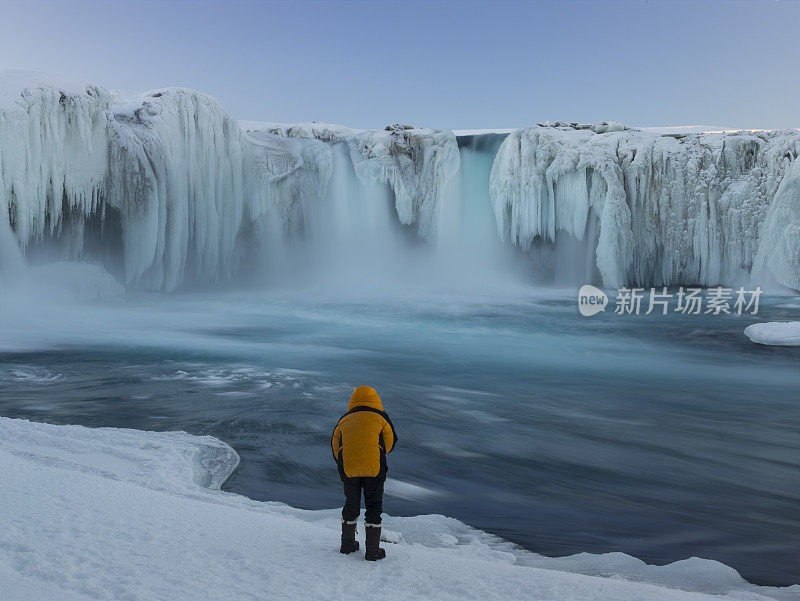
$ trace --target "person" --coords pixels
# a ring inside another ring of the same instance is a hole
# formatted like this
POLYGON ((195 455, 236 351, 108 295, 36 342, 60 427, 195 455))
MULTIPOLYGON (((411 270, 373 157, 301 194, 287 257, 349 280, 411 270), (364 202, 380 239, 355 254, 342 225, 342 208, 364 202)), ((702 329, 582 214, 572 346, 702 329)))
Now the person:
POLYGON ((376 561, 385 558, 385 550, 380 547, 382 500, 387 470, 386 454, 393 450, 397 442, 397 436, 393 424, 385 412, 380 398, 375 390, 368 386, 358 386, 351 395, 347 411, 339 420, 332 434, 331 447, 343 485, 346 500, 342 512, 341 553, 348 554, 358 550, 359 545, 355 538, 357 521, 360 511, 362 487, 364 491, 366 543, 365 560, 376 561))

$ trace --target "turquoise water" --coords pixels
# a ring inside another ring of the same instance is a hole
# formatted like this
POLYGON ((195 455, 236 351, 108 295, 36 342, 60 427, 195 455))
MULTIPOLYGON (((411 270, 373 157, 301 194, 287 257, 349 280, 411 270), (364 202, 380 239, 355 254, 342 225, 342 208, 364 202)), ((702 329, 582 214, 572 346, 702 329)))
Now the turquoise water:
POLYGON ((763 297, 759 316, 621 316, 608 312, 589 318, 578 315, 574 290, 538 292, 530 287, 497 299, 491 294, 414 296, 324 297, 314 293, 277 295, 254 292, 135 297, 90 306, 69 305, 4 321, 0 370, 0 414, 42 421, 211 434, 231 444, 242 455, 242 464, 225 489, 307 508, 335 507, 343 501, 328 438, 354 386, 368 383, 379 390, 401 440, 391 456, 385 510, 392 514, 442 513, 495 533, 543 554, 622 551, 656 564, 694 556, 722 560, 756 583, 776 584, 800 583, 800 404, 800 349, 756 346, 743 335, 745 326, 758 321, 798 319, 800 298, 763 297))

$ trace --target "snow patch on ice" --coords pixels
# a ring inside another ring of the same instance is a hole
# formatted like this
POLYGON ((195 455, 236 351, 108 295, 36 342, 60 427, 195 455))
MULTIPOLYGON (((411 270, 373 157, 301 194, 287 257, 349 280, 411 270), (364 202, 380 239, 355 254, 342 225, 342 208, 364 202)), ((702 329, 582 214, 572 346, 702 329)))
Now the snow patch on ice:
POLYGON ((797 321, 793 322, 770 322, 753 324, 745 328, 744 332, 753 342, 766 345, 789 346, 800 346, 800 322, 797 321))

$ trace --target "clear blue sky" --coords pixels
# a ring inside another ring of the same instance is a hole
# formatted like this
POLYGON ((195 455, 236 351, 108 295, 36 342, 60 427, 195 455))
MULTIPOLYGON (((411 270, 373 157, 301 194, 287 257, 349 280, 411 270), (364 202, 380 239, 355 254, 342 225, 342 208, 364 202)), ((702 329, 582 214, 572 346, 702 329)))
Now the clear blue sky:
POLYGON ((171 85, 192 87, 213 95, 234 115, 242 119, 281 121, 324 121, 371 128, 394 122, 449 128, 519 127, 544 120, 617 120, 640 126, 693 124, 767 128, 800 127, 800 3, 766 0, 759 2, 720 1, 536 2, 310 2, 70 1, 53 2, 0 0, 0 68, 28 69, 84 77, 111 89, 144 90, 171 85))

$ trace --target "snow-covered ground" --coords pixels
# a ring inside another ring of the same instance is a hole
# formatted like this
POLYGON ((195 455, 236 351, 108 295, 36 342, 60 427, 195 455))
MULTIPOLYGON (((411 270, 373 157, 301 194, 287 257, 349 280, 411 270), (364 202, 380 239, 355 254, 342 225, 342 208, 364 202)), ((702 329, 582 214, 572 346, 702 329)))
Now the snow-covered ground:
POLYGON ((385 519, 388 553, 387 560, 374 564, 365 562, 360 554, 345 556, 338 554, 339 510, 303 511, 279 503, 259 502, 217 490, 240 461, 235 451, 219 440, 180 433, 58 426, 0 418, 0 473, 3 489, 0 502, 0 597, 5 601, 69 601, 89 599, 165 600, 346 599, 474 599, 684 601, 797 599, 800 586, 778 589, 753 586, 721 563, 693 558, 659 568, 622 554, 582 555, 556 559, 538 556, 442 515, 385 519))
POLYGON ((755 324, 748 326, 744 332, 753 342, 766 345, 789 346, 800 346, 800 322, 797 321, 793 322, 771 322, 755 324))
POLYGON ((764 132, 773 130, 759 129, 735 128, 717 125, 684 125, 680 126, 652 126, 636 127, 636 129, 652 133, 657 133, 663 135, 687 134, 694 133, 723 133, 746 132, 764 132))

